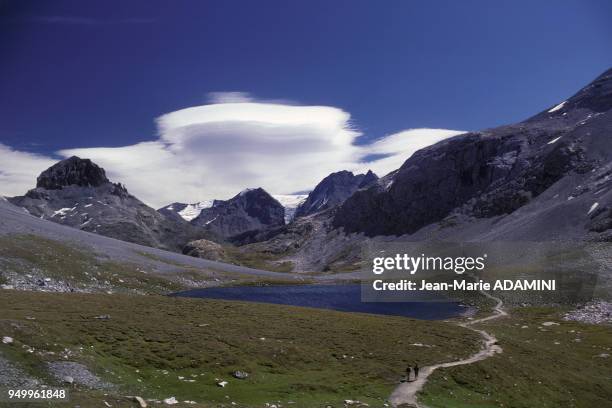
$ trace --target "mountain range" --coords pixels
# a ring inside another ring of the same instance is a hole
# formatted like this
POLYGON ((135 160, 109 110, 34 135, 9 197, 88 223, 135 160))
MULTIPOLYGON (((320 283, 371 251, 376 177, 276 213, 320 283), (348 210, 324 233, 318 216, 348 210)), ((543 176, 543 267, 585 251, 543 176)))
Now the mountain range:
POLYGON ((228 252, 260 256, 273 263, 291 264, 295 271, 348 270, 358 265, 361 245, 368 240, 439 240, 470 241, 493 240, 577 240, 612 241, 612 70, 608 70, 570 98, 520 123, 458 135, 417 151, 398 169, 380 178, 370 171, 363 175, 342 171, 328 175, 308 194, 273 196, 261 188, 246 189, 228 200, 211 200, 191 204, 173 203, 155 211, 130 194, 125 186, 108 180, 104 170, 89 160, 72 157, 58 163, 41 173, 34 188, 23 196, 8 198, 11 203, 26 210, 35 217, 91 232, 140 244, 203 256, 213 248, 217 258, 228 252))

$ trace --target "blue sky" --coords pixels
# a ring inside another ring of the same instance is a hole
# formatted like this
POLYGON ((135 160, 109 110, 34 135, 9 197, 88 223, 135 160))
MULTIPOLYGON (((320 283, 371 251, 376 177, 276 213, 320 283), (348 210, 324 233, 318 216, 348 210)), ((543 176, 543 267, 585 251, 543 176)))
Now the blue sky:
POLYGON ((0 2, 0 143, 15 150, 57 157, 59 150, 105 147, 122 147, 155 140, 160 132, 155 119, 169 113, 209 103, 211 92, 245 92, 254 100, 287 105, 328 106, 350 114, 349 125, 361 135, 351 142, 359 146, 413 127, 473 130, 519 121, 560 102, 612 65, 612 3, 608 1, 337 1, 60 1, 17 1, 0 2))

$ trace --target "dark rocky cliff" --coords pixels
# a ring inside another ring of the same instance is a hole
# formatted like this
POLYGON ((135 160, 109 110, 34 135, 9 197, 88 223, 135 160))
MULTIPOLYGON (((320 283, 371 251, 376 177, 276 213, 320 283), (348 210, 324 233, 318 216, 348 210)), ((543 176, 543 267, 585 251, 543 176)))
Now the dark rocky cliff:
MULTIPOLYGON (((337 228, 341 227, 347 232, 362 232, 369 236, 412 234, 433 223, 446 223, 451 216, 454 222, 471 222, 475 219, 492 218, 510 214, 532 202, 551 187, 567 179, 562 191, 556 193, 557 206, 568 206, 569 202, 587 193, 584 205, 609 208, 611 198, 607 195, 612 148, 612 69, 569 99, 519 124, 456 136, 421 150, 410 157, 385 185, 380 184, 358 191, 345 201, 335 214, 333 224, 337 228), (598 198, 592 195, 598 190, 598 198)), ((583 209, 581 224, 575 227, 588 234, 591 214, 583 209)), ((549 229, 554 230, 556 219, 551 212, 549 229)), ((596 222, 598 230, 603 229, 607 221, 596 222)))
POLYGON ((295 217, 300 217, 312 214, 332 208, 342 203, 356 191, 361 188, 365 188, 375 183, 378 178, 371 170, 364 174, 355 175, 351 172, 347 171, 341 171, 331 174, 323 179, 308 196, 304 203, 299 206, 296 211, 295 217))

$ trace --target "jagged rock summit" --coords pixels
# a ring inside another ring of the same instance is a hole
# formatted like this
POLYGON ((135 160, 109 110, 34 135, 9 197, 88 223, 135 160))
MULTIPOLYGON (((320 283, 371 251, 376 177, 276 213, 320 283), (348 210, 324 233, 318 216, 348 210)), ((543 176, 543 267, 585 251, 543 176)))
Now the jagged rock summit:
POLYGON ((41 173, 37 180, 36 188, 29 191, 23 196, 9 198, 10 202, 27 210, 31 215, 83 230, 127 241, 154 247, 180 251, 185 243, 196 238, 203 238, 203 232, 182 220, 168 219, 130 194, 125 187, 118 183, 112 183, 106 176, 104 169, 89 160, 74 156, 57 163, 41 173))
POLYGON ((308 196, 304 203, 299 206, 295 213, 295 217, 301 217, 305 216, 329 209, 342 203, 356 191, 362 188, 366 188, 376 182, 378 178, 371 170, 364 174, 355 175, 351 172, 347 171, 340 171, 331 174, 324 178, 314 189, 308 196))
POLYGON ((88 159, 82 159, 76 156, 73 156, 57 163, 41 173, 38 177, 36 187, 50 190, 54 190, 73 185, 84 187, 97 187, 109 182, 104 170, 88 159))

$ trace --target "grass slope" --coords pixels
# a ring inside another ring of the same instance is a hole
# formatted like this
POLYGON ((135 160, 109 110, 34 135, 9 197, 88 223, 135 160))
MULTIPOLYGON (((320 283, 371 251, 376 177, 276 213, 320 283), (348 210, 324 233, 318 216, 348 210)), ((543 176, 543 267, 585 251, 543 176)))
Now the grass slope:
POLYGON ((497 337, 504 352, 476 364, 438 370, 431 376, 420 398, 430 408, 475 408, 504 407, 527 408, 539 407, 594 408, 612 407, 612 359, 604 356, 612 354, 612 327, 591 325, 561 320, 561 309, 529 307, 511 310, 511 317, 479 325, 497 337), (559 323, 550 325, 546 322, 559 323))
POLYGON ((56 282, 61 282, 77 290, 88 289, 140 290, 149 293, 165 293, 182 289, 186 286, 177 281, 151 274, 141 266, 135 264, 119 263, 111 260, 98 258, 91 252, 56 241, 32 235, 0 236, 0 274, 6 281, 9 276, 27 277, 28 274, 34 279, 49 278, 56 282))
POLYGON ((49 291, 57 291, 106 292, 164 294, 197 287, 225 285, 303 283, 309 282, 303 278, 297 280, 288 275, 268 276, 259 276, 245 273, 227 272, 212 267, 198 268, 170 260, 145 252, 135 252, 142 261, 120 261, 99 255, 75 243, 62 242, 33 235, 22 234, 16 235, 0 236, 0 284, 15 283, 17 289, 43 289, 49 291), (46 278, 52 282, 44 288, 38 288, 36 282, 46 278), (163 265, 163 273, 158 270, 159 264, 163 265))
POLYGON ((408 364, 418 361, 422 365, 458 359, 474 352, 479 346, 478 335, 446 323, 264 304, 163 297, 92 294, 62 294, 4 291, 0 297, 0 334, 15 337, 15 345, 0 345, 0 351, 39 377, 45 377, 43 362, 56 359, 68 349, 71 354, 70 360, 83 362, 104 379, 121 387, 106 397, 95 391, 76 390, 72 404, 79 400, 84 404, 117 401, 120 395, 138 395, 157 399, 175 396, 180 400, 195 400, 203 406, 229 406, 233 401, 239 406, 257 407, 280 401, 285 406, 290 402, 292 407, 339 406, 344 399, 355 399, 367 402, 372 406, 381 406, 408 364), (252 374, 247 380, 235 380, 230 374, 235 370, 244 370, 252 374), (216 385, 217 379, 230 381, 224 389, 216 385), (93 317, 107 314, 112 317, 108 320, 100 320, 93 317), (35 353, 27 353, 24 344, 35 349, 35 353))

